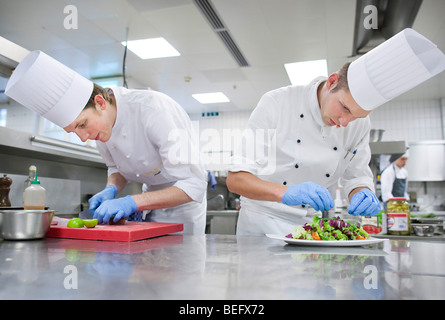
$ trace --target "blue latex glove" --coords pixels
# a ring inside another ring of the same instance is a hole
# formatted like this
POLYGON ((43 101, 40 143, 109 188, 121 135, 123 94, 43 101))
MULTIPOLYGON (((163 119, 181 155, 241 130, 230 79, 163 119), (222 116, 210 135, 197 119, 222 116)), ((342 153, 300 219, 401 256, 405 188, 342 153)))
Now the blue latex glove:
POLYGON ((314 210, 319 211, 328 210, 334 207, 334 201, 329 191, 324 187, 319 185, 312 182, 305 182, 300 184, 292 185, 287 189, 283 196, 282 202, 287 205, 293 206, 298 205, 310 205, 314 210))
POLYGON ((373 216, 379 213, 381 209, 380 203, 376 195, 370 190, 365 188, 356 193, 351 199, 349 208, 348 213, 355 216, 359 215, 364 216, 373 216))
POLYGON ((136 211, 137 211, 137 207, 136 203, 132 197, 129 195, 124 197, 116 199, 107 200, 102 203, 94 212, 93 219, 98 219, 98 223, 108 223, 111 217, 114 215, 113 221, 116 222, 123 218, 128 218, 129 215, 136 211))
POLYGON ((89 199, 89 208, 94 210, 95 209, 100 206, 103 202, 107 200, 114 199, 117 193, 117 187, 113 185, 110 185, 106 187, 102 191, 94 195, 94 196, 89 199))

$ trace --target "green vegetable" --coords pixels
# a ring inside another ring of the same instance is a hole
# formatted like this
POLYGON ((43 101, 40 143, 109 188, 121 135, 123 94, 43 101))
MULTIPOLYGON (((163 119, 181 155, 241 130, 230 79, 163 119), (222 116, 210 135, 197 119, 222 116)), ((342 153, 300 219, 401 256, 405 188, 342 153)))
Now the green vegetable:
POLYGON ((69 220, 67 224, 67 227, 70 228, 81 228, 85 225, 84 224, 82 220, 83 219, 77 218, 72 218, 74 219, 69 220))
POLYGON ((331 219, 324 218, 324 219, 314 215, 311 225, 307 224, 300 226, 296 226, 293 232, 287 237, 292 237, 293 239, 314 240, 314 234, 318 236, 316 240, 329 241, 343 241, 365 239, 369 239, 369 234, 362 228, 348 222, 343 221, 339 216, 331 219))

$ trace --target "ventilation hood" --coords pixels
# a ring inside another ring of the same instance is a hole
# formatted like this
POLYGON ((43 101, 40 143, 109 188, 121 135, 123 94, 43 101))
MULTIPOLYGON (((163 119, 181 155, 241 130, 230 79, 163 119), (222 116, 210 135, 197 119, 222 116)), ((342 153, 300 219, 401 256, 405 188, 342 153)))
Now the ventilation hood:
POLYGON ((352 57, 353 56, 364 54, 399 32, 406 28, 411 28, 413 24, 423 0, 357 0, 356 5, 355 25, 352 57), (369 5, 375 6, 378 11, 378 25, 377 29, 366 29, 363 23, 366 17, 370 15, 369 11, 364 12, 365 7, 369 5))
POLYGON ((17 66, 22 59, 29 53, 29 51, 14 43, 0 36, 0 76, 7 78, 9 78, 13 71, 17 66))

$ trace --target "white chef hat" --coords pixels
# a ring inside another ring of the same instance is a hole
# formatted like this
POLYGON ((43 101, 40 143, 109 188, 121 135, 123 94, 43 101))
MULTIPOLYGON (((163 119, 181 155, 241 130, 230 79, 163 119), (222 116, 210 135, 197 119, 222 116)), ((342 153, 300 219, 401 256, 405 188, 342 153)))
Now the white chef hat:
POLYGON ((441 72, 445 69, 445 55, 436 45, 426 38, 412 29, 407 28, 392 37, 350 64, 348 71, 348 84, 352 96, 359 106, 366 110, 370 111, 409 90, 441 72))
POLYGON ((31 52, 22 60, 14 71, 7 84, 5 94, 26 107, 36 112, 47 119, 63 128, 71 124, 77 117, 86 105, 93 91, 93 83, 79 74, 41 51, 36 50, 31 52))

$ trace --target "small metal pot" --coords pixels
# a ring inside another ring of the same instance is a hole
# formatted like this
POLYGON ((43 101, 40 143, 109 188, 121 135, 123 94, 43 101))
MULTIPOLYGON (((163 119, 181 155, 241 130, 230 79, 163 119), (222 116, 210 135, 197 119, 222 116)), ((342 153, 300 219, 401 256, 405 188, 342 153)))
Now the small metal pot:
POLYGON ((428 225, 424 224, 422 225, 418 224, 420 225, 412 225, 413 228, 416 235, 419 236, 429 237, 433 236, 434 232, 434 226, 432 225, 428 225))
POLYGON ((8 240, 15 240, 38 239, 43 238, 49 230, 54 213, 52 210, 0 210, 0 238, 8 240))

